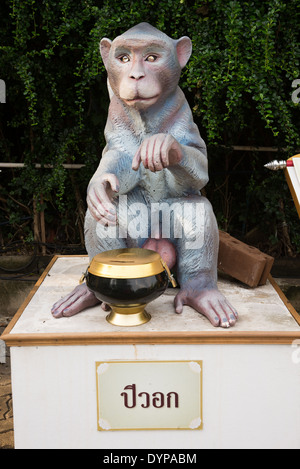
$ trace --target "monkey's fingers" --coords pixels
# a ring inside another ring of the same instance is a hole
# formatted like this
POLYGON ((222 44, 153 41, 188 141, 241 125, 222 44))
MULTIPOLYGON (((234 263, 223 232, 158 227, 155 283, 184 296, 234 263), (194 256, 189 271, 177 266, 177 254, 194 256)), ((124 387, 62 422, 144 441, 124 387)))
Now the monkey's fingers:
POLYGON ((110 216, 100 214, 99 211, 100 210, 94 210, 89 207, 91 213, 93 217, 96 221, 104 226, 116 226, 117 222, 117 218, 116 218, 112 220, 110 217, 110 216))
POLYGON ((151 137, 146 139, 141 146, 141 158, 143 165, 146 169, 148 169, 153 172, 154 171, 153 158, 153 151, 155 143, 154 137, 153 136, 151 137))
POLYGON ((98 202, 104 210, 106 212, 115 216, 116 214, 116 210, 114 205, 112 201, 112 197, 109 196, 107 192, 109 189, 108 185, 111 183, 107 182, 103 182, 105 183, 99 185, 96 189, 94 193, 96 197, 98 200, 98 202))
POLYGON ((95 219, 103 224, 116 224, 117 219, 116 212, 115 208, 111 202, 109 208, 102 202, 100 197, 96 190, 91 190, 87 198, 87 203, 90 211, 92 215, 95 219))
POLYGON ((144 140, 140 147, 139 152, 141 161, 145 169, 149 169, 152 172, 158 171, 163 169, 160 157, 160 150, 163 140, 162 135, 154 135, 144 140))
POLYGON ((141 156, 141 146, 140 146, 133 158, 132 163, 132 169, 136 171, 138 170, 141 162, 142 161, 141 156))
MULTIPOLYGON (((106 181, 110 186, 112 191, 116 193, 119 191, 119 181, 116 175, 112 173, 108 173, 104 175, 102 180, 103 180, 104 184, 106 181)), ((107 189, 107 186, 106 187, 107 189)))
POLYGON ((169 156, 170 142, 168 136, 166 136, 161 147, 161 156, 160 154, 162 164, 164 168, 167 168, 169 165, 169 156))
POLYGON ((158 141, 156 146, 157 150, 154 155, 154 161, 155 169, 156 171, 160 171, 169 166, 168 153, 168 143, 169 136, 165 134, 161 134, 160 138, 156 140, 158 141))
POLYGON ((89 206, 89 209, 91 214, 96 221, 104 226, 116 226, 117 222, 117 218, 111 219, 111 216, 106 213, 105 214, 101 214, 98 208, 96 209, 90 207, 92 206, 89 206))
POLYGON ((165 137, 164 134, 154 135, 150 140, 149 138, 149 143, 147 149, 147 161, 149 170, 153 172, 160 171, 164 168, 161 158, 161 149, 163 145, 165 137))
POLYGON ((164 144, 162 152, 162 156, 163 164, 167 164, 167 166, 172 166, 178 163, 182 160, 183 155, 182 150, 179 143, 178 143, 176 139, 170 135, 168 135, 164 143, 164 144))

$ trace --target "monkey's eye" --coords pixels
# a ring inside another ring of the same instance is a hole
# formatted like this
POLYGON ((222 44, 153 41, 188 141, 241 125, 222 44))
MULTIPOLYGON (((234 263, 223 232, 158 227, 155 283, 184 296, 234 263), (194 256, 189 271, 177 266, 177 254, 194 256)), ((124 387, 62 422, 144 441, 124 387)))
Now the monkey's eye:
POLYGON ((146 61, 151 62, 153 62, 157 60, 157 56, 153 55, 150 55, 146 57, 146 61))
POLYGON ((124 55, 120 57, 119 56, 119 60, 124 63, 126 63, 130 61, 130 59, 128 55, 124 55))

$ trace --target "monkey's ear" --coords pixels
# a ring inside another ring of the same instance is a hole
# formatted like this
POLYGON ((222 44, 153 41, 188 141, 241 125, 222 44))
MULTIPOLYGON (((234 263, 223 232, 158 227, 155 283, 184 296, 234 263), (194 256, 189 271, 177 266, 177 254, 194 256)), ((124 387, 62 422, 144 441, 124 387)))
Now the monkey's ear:
POLYGON ((101 56, 103 60, 105 67, 106 67, 107 62, 111 46, 112 42, 111 40, 107 38, 103 38, 100 42, 100 50, 101 56))
POLYGON ((178 59, 179 63, 182 69, 185 65, 186 65, 191 55, 192 51, 192 43, 189 37, 185 36, 183 36, 183 37, 176 41, 176 47, 178 59))

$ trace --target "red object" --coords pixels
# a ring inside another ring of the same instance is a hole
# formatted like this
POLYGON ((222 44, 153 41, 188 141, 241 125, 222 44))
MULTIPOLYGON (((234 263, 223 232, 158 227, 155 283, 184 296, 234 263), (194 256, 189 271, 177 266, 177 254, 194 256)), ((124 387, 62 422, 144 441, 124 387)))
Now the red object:
POLYGON ((231 236, 227 233, 219 230, 219 243, 218 266, 219 271, 224 273, 236 279, 253 288, 259 285, 265 285, 274 262, 274 258, 262 252, 256 248, 248 245, 231 236))
POLYGON ((287 163, 287 167, 293 167, 294 166, 292 158, 291 160, 287 160, 286 165, 287 163))

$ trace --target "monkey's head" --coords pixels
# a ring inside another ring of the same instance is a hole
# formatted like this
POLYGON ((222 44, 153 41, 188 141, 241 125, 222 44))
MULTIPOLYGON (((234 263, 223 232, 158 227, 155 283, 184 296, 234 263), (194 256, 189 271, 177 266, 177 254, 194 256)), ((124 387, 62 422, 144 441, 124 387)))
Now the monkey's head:
POLYGON ((182 69, 186 64, 191 54, 192 48, 191 40, 185 36, 177 40, 172 39, 147 23, 141 23, 113 40, 103 38, 100 43, 100 52, 107 71, 109 83, 114 94, 118 97, 128 106, 143 110, 163 100, 176 89, 182 69))

